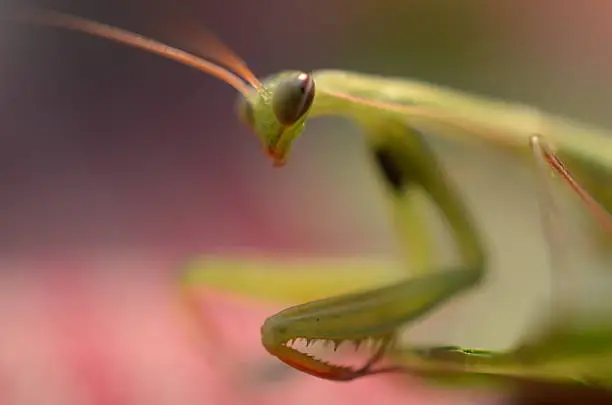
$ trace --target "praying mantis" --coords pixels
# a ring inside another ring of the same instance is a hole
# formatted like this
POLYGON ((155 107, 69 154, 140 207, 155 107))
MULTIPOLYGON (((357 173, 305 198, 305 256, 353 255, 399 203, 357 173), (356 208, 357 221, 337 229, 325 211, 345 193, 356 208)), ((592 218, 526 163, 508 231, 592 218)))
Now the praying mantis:
MULTIPOLYGON (((612 387, 612 304, 596 309, 566 308, 548 320, 537 337, 507 352, 495 352, 451 346, 437 347, 397 347, 396 339, 400 329, 484 283, 488 267, 484 244, 467 207, 439 163, 427 140, 428 133, 487 142, 532 163, 544 189, 551 185, 551 171, 576 193, 606 232, 612 234, 612 189, 609 184, 612 167, 612 137, 605 131, 545 114, 532 108, 495 101, 405 79, 329 70, 313 72, 285 71, 260 81, 242 60, 221 43, 209 37, 202 50, 210 60, 121 29, 67 14, 40 10, 29 10, 13 16, 15 20, 69 29, 101 37, 163 56, 207 73, 229 84, 239 92, 239 117, 259 138, 266 154, 277 168, 287 164, 295 142, 311 118, 329 115, 340 115, 354 121, 365 135, 365 142, 390 207, 399 238, 407 247, 421 238, 418 215, 412 208, 414 192, 425 194, 443 216, 459 252, 460 264, 444 269, 414 266, 410 276, 400 281, 367 289, 356 275, 349 274, 334 280, 350 292, 320 298, 290 307, 268 318, 261 327, 261 342, 267 352, 293 368, 316 377, 341 382, 392 371, 404 371, 436 377, 446 374, 517 377, 612 387), (378 347, 364 366, 348 367, 312 355, 307 349, 315 341, 326 341, 336 345, 349 341, 358 345, 365 341, 374 341, 378 347), (381 365, 386 357, 392 357, 393 365, 381 365), (297 348, 296 341, 305 343, 306 348, 297 348)), ((187 268, 183 281, 187 286, 207 281, 206 269, 199 266, 187 268)), ((247 284, 249 274, 226 275, 227 283, 247 284)), ((308 285, 326 285, 327 281, 310 279, 308 285)), ((286 279, 295 275, 275 274, 286 279)), ((331 277, 332 267, 323 277, 331 277)))

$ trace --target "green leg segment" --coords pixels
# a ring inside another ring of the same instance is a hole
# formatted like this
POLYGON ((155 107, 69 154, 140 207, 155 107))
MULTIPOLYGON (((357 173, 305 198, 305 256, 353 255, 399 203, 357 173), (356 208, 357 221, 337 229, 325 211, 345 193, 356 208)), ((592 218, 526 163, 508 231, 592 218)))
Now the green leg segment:
POLYGON ((259 264, 225 262, 226 272, 218 261, 193 266, 185 278, 187 285, 204 284, 257 295, 263 298, 290 301, 301 299, 309 302, 291 307, 269 318, 262 327, 262 342, 268 351, 292 367, 319 377, 335 380, 349 380, 376 372, 371 361, 365 368, 357 369, 331 364, 313 357, 290 346, 295 339, 341 341, 352 340, 357 342, 368 339, 380 340, 385 348, 403 324, 422 316, 460 292, 478 284, 483 277, 485 261, 479 238, 465 209, 420 134, 402 124, 379 121, 375 123, 363 122, 368 134, 368 145, 390 203, 401 242, 407 244, 406 249, 423 244, 429 237, 417 215, 411 208, 415 192, 422 192, 437 206, 449 226, 463 264, 453 269, 435 270, 427 258, 420 257, 411 279, 397 280, 395 271, 390 272, 377 264, 354 264, 351 273, 347 267, 327 263, 327 268, 316 271, 309 268, 280 269, 272 270, 259 264), (357 266, 368 271, 356 272, 357 266), (383 287, 371 289, 372 284, 383 287))

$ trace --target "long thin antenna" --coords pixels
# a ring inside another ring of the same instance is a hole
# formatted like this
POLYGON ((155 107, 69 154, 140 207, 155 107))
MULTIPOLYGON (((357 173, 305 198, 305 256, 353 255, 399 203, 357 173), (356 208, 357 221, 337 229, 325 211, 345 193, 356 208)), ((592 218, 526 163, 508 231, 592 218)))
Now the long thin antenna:
POLYGON ((181 17, 180 22, 170 24, 171 35, 202 57, 213 60, 238 74, 256 89, 260 89, 262 85, 256 75, 251 71, 246 62, 214 34, 207 30, 200 24, 196 20, 192 15, 181 17))
POLYGON ((247 98, 250 94, 251 88, 246 82, 252 81, 252 77, 241 77, 218 65, 209 61, 152 39, 115 27, 67 14, 52 11, 29 9, 8 17, 11 19, 24 22, 35 23, 78 31, 110 40, 147 51, 195 68, 216 77, 232 86, 247 98))

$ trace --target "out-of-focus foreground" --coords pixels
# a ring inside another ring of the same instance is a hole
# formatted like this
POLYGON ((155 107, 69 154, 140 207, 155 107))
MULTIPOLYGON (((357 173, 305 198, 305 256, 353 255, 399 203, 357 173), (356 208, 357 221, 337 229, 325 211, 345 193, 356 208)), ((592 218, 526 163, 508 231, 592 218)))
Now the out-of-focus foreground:
MULTIPOLYGON (((106 41, 71 32, 2 22, 0 29, 0 241, 0 403, 5 404, 259 404, 474 403, 474 397, 430 388, 401 376, 378 377, 347 384, 325 382, 287 370, 264 352, 259 343, 259 324, 280 307, 211 292, 202 295, 202 317, 211 327, 195 340, 177 300, 175 284, 179 266, 190 257, 206 253, 274 255, 290 257, 398 257, 393 234, 355 128, 341 120, 327 119, 310 124, 289 165, 280 171, 269 166, 253 136, 234 115, 235 92, 226 85, 176 63, 106 41)), ((39 4, 165 39, 159 16, 183 8, 242 55, 256 73, 264 75, 285 69, 335 68, 409 77, 476 93, 534 104, 552 112, 610 127, 612 51, 609 46, 611 5, 596 0, 487 2, 335 0, 226 2, 86 2, 47 2, 39 4)), ((530 171, 496 152, 476 146, 457 149, 441 143, 440 152, 487 235, 495 272, 484 290, 444 310, 411 332, 414 339, 499 349, 511 345, 530 323, 534 309, 547 296, 549 263, 530 171)), ((594 249, 571 247, 586 265, 600 265, 594 249)), ((566 224, 580 233, 590 229, 571 217, 566 224)), ((475 397, 488 403, 495 399, 475 397)))

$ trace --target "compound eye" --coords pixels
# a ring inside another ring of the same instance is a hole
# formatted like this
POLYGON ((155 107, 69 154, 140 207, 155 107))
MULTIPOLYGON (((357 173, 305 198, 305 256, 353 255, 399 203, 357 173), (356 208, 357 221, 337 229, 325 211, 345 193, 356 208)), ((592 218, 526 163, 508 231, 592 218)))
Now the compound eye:
POLYGON ((308 74, 304 73, 300 73, 282 80, 275 89, 272 101, 272 108, 277 119, 282 125, 289 126, 294 124, 307 113, 313 102, 315 93, 315 88, 314 79, 308 74))

